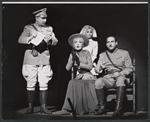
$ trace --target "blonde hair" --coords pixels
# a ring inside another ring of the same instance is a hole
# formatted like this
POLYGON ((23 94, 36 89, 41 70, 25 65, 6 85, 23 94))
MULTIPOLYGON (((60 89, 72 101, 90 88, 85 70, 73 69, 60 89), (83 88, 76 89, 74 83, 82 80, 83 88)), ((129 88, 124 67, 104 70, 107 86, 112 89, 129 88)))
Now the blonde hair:
POLYGON ((86 25, 81 29, 80 34, 86 35, 85 34, 87 30, 87 29, 91 29, 93 33, 92 36, 93 37, 97 37, 97 34, 95 28, 93 28, 93 27, 89 25, 86 25))

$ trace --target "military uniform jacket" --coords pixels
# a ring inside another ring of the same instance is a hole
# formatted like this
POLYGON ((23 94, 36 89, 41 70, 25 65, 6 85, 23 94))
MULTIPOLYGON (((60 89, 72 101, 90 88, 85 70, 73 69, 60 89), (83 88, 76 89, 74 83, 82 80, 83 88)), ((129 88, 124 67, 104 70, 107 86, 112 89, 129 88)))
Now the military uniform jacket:
MULTIPOLYGON (((49 58, 50 60, 50 55, 49 50, 46 50, 42 53, 38 53, 38 56, 36 57, 34 57, 31 53, 32 50, 30 49, 28 49, 25 51, 23 64, 34 65, 46 65, 50 64, 49 58)), ((31 36, 33 32, 37 31, 32 25, 32 24, 28 25, 25 26, 23 31, 20 37, 19 38, 18 42, 24 44, 28 44, 29 39, 27 39, 31 36)), ((45 31, 47 27, 43 27, 39 30, 38 28, 38 31, 45 35, 48 34, 47 31, 45 31)), ((48 28, 49 28, 49 33, 53 34, 54 36, 53 29, 50 25, 48 28)))
MULTIPOLYGON (((133 71, 133 67, 131 59, 129 54, 128 51, 120 49, 116 49, 114 53, 112 53, 112 54, 107 51, 110 58, 114 64, 118 67, 122 69, 121 73, 124 75, 128 75, 129 74, 133 71)), ((97 64, 96 69, 98 71, 102 70, 104 68, 109 71, 114 70, 118 71, 117 70, 119 69, 117 68, 111 63, 106 54, 106 52, 104 52, 99 55, 99 60, 97 64)))

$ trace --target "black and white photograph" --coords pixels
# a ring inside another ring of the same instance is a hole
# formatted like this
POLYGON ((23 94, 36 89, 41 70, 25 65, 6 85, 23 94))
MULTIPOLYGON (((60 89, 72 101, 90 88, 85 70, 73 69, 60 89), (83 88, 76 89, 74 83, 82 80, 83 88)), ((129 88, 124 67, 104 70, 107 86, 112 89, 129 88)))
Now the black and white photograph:
POLYGON ((44 2, 2 2, 2 63, 1 98, 2 103, 1 107, 1 116, 2 120, 88 120, 148 120, 148 89, 149 85, 148 80, 148 2, 44 2))

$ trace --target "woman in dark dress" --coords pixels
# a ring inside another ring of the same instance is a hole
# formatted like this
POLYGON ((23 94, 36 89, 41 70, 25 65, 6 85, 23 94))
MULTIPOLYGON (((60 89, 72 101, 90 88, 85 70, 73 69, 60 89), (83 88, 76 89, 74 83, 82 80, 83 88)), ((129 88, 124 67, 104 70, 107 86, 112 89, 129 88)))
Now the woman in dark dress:
POLYGON ((68 62, 66 66, 66 69, 69 70, 74 66, 76 66, 79 73, 75 78, 75 79, 70 80, 68 86, 66 95, 63 107, 62 106, 62 111, 58 114, 63 114, 71 112, 71 108, 68 101, 68 99, 69 97, 71 101, 76 112, 76 114, 83 115, 83 114, 87 114, 90 112, 94 112, 94 111, 97 107, 97 97, 95 91, 94 85, 96 78, 91 72, 90 72, 93 67, 92 59, 90 54, 89 51, 85 50, 81 50, 84 49, 82 48, 88 45, 89 41, 87 37, 81 34, 73 34, 73 35, 69 37, 68 41, 69 43, 73 48, 72 52, 69 57, 68 62))

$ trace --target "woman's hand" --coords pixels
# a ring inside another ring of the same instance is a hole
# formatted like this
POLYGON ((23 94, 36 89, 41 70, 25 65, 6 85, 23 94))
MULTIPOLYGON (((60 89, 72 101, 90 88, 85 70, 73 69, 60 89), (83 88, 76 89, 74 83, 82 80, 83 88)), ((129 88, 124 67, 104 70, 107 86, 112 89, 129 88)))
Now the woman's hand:
POLYGON ((98 73, 100 73, 104 70, 101 66, 99 67, 96 66, 95 68, 95 72, 98 73))
POLYGON ((103 77, 105 78, 109 78, 107 79, 112 78, 112 75, 110 74, 108 74, 103 77))
POLYGON ((117 77, 121 75, 119 72, 116 72, 112 74, 112 77, 117 77))

